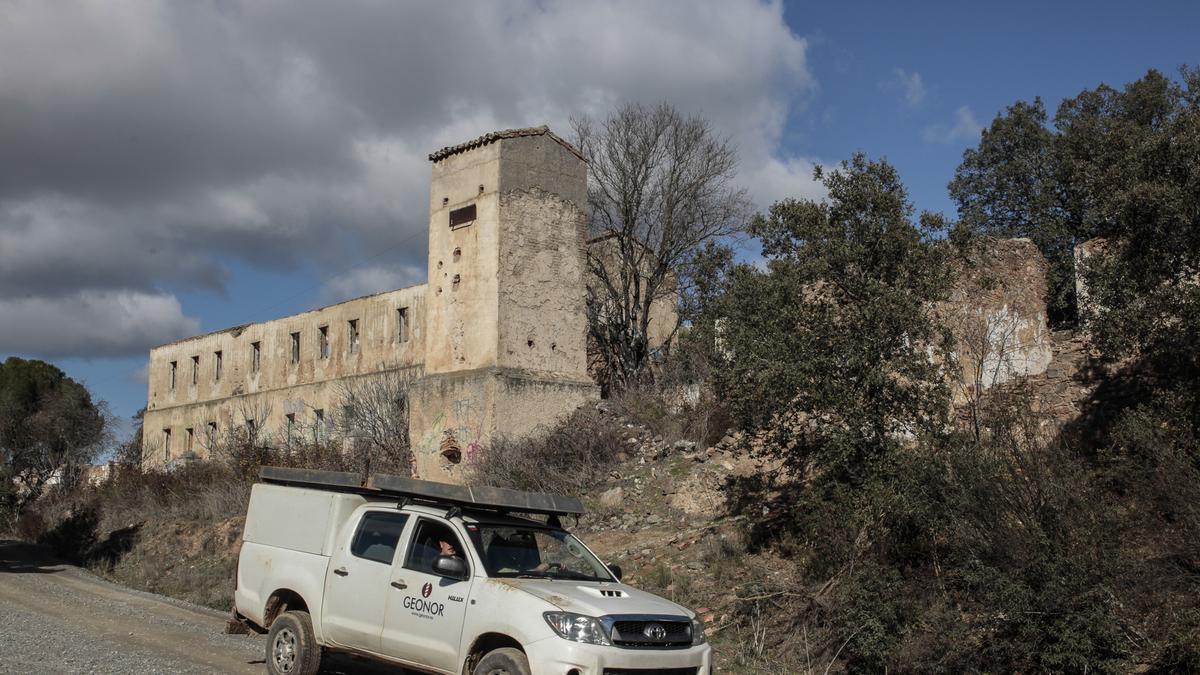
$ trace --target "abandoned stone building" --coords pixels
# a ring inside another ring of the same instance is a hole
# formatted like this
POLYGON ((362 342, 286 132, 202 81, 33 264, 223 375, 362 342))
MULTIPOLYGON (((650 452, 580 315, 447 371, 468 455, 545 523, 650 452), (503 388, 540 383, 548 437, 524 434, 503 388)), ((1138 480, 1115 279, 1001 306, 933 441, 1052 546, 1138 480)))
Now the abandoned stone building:
POLYGON ((219 435, 239 426, 262 426, 253 430, 283 440, 299 429, 322 435, 338 412, 337 384, 396 372, 408 382, 409 434, 418 476, 455 481, 458 465, 438 451, 448 440, 467 454, 498 435, 521 436, 599 396, 587 370, 585 274, 587 164, 577 150, 544 127, 492 133, 431 154, 427 284, 372 295, 270 321, 242 325, 156 347, 150 351, 148 397, 143 436, 147 465, 158 466, 193 457, 204 458, 219 435))
MULTIPOLYGON (((290 443, 299 433, 318 440, 330 433, 341 411, 341 387, 388 377, 399 377, 407 388, 408 431, 417 475, 434 480, 460 481, 461 460, 499 436, 520 437, 567 414, 600 394, 589 372, 587 335, 587 164, 577 150, 544 127, 496 132, 431 154, 427 283, 364 297, 270 321, 238 326, 152 348, 149 361, 148 401, 143 426, 144 462, 149 466, 168 466, 183 459, 206 458, 219 440, 235 430, 272 438, 276 444, 290 443)), ((956 406, 968 402, 983 389, 1046 371, 1052 354, 1045 302, 1045 260, 1030 240, 992 240, 962 271, 948 300, 931 311, 956 334, 958 373, 949 373, 956 406)), ((654 303, 651 345, 668 340, 676 323, 673 296, 654 303)), ((592 242, 603 261, 603 237, 592 242)))

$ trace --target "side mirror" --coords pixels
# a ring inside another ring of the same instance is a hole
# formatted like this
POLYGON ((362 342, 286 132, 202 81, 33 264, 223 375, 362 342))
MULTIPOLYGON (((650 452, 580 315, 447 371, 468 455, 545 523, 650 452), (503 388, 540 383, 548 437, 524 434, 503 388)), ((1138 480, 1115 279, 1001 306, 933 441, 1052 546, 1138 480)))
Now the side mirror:
POLYGON ((433 572, 440 576, 462 580, 467 578, 468 570, 466 562, 463 558, 455 556, 447 556, 443 555, 436 558, 433 564, 433 572))
POLYGON ((623 572, 620 566, 615 564, 606 564, 609 570, 615 578, 619 581, 623 577, 623 572))

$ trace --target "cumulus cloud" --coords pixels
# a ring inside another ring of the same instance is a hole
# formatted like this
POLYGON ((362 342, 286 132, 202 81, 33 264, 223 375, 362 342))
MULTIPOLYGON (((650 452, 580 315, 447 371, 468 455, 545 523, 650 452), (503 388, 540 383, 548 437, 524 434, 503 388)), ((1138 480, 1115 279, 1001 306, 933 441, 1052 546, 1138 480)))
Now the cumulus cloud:
POLYGON ((0 299, 0 344, 11 350, 51 358, 75 355, 103 357, 116 357, 142 353, 143 346, 164 343, 195 333, 199 328, 198 322, 185 316, 177 299, 167 294, 151 294, 132 291, 99 291, 85 290, 62 297, 48 298, 37 297, 0 299))
POLYGON ((893 73, 893 79, 886 83, 886 88, 893 89, 900 91, 907 105, 913 108, 919 107, 924 102, 926 94, 926 87, 919 72, 908 72, 900 68, 894 68, 893 73))
MULTIPOLYGON (((564 134, 572 115, 602 115, 619 102, 667 100, 686 112, 701 113, 739 146, 744 181, 761 207, 781 196, 811 193, 811 160, 779 153, 786 116, 816 87, 806 60, 808 44, 785 25, 781 3, 748 0, 700 6, 687 2, 525 0, 508 3, 389 3, 310 0, 205 3, 12 0, 0 22, 0 198, 0 306, 45 318, 43 333, 59 355, 136 353, 194 323, 162 288, 226 289, 231 261, 286 270, 305 263, 326 274, 382 250, 391 252, 360 272, 330 280, 317 294, 321 302, 419 281, 424 265, 430 151, 499 128, 547 123, 564 134), (71 313, 102 306, 149 311, 99 342, 58 335, 71 313)), ((17 331, 0 328, 0 351, 20 351, 38 342, 30 327, 17 331)))
POLYGON ((337 276, 324 283, 318 296, 318 306, 331 304, 358 297, 388 290, 392 290, 425 283, 426 279, 425 269, 411 266, 385 267, 376 266, 359 268, 337 276))
POLYGON ((927 127, 923 133, 924 140, 933 143, 949 144, 957 142, 977 140, 981 132, 982 127, 975 117, 973 112, 968 106, 961 106, 955 112, 954 123, 949 125, 945 124, 937 124, 927 127))

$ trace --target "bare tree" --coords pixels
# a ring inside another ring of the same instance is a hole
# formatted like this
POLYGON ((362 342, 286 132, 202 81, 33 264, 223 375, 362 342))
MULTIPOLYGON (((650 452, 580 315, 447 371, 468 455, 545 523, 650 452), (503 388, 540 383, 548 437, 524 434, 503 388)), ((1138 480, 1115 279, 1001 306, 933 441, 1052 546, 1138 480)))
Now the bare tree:
POLYGON ((685 116, 666 103, 651 108, 629 103, 598 123, 586 117, 572 120, 576 143, 589 162, 589 233, 588 262, 592 280, 588 288, 589 334, 602 387, 620 386, 643 377, 651 354, 651 321, 672 321, 671 326, 653 326, 655 334, 665 337, 664 350, 678 328, 679 316, 651 312, 657 303, 672 302, 688 278, 688 267, 702 243, 741 231, 751 210, 744 190, 732 185, 737 167, 737 153, 728 140, 717 136, 705 119, 685 116))
POLYGON ((1006 312, 975 307, 963 307, 949 318, 950 327, 956 338, 956 350, 961 371, 955 379, 955 385, 962 399, 974 437, 980 441, 983 431, 985 392, 1006 382, 1019 372, 1016 360, 1025 345, 1021 343, 1018 320, 1006 312))
POLYGON ((399 372, 389 371, 378 375, 339 382, 337 389, 341 409, 334 419, 335 427, 340 437, 349 442, 365 473, 374 467, 392 471, 411 471, 413 465, 409 435, 409 411, 408 382, 399 372))

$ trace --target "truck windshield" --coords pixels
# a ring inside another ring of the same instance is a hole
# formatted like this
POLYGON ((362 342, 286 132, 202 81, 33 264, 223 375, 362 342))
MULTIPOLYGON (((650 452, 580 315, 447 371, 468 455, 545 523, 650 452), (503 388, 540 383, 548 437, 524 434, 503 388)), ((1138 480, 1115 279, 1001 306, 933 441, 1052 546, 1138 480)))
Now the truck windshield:
POLYGON ((480 524, 469 528, 489 575, 493 577, 562 579, 596 581, 612 581, 613 577, 604 564, 588 551, 574 536, 563 530, 516 526, 480 524))

